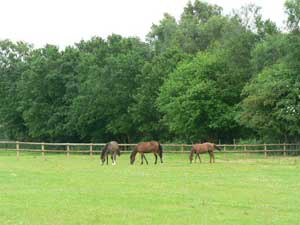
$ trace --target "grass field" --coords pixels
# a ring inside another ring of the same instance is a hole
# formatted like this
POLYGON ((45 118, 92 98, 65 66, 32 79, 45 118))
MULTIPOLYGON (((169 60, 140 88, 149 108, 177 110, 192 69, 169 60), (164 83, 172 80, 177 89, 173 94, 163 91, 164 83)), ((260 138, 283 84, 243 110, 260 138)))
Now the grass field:
POLYGON ((150 165, 139 166, 139 157, 134 166, 129 166, 129 155, 124 154, 118 160, 118 166, 100 166, 97 156, 91 159, 87 156, 71 155, 70 160, 63 155, 48 155, 47 160, 43 161, 40 155, 28 154, 22 154, 20 160, 16 160, 15 155, 0 153, 0 224, 52 225, 99 224, 195 224, 252 224, 284 224, 291 225, 300 224, 300 158, 272 158, 264 159, 260 156, 247 159, 240 157, 230 157, 226 160, 219 154, 216 159, 217 163, 213 165, 208 164, 208 156, 202 156, 204 164, 188 164, 187 155, 165 154, 165 161, 163 165, 153 166, 153 155, 147 155, 150 165))

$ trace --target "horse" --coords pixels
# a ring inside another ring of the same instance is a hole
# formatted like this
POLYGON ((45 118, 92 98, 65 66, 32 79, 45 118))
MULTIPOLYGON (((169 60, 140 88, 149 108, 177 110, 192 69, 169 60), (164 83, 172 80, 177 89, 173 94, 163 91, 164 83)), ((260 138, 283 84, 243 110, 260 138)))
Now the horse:
POLYGON ((103 147, 100 158, 102 162, 102 166, 105 162, 106 159, 106 164, 108 164, 108 155, 111 154, 112 165, 116 165, 116 157, 117 155, 120 156, 120 151, 118 143, 116 141, 112 141, 108 143, 103 147))
POLYGON ((190 159, 190 163, 192 163, 193 159, 194 152, 196 154, 195 158, 195 162, 197 161, 197 157, 199 158, 200 164, 201 162, 200 154, 203 154, 207 152, 210 156, 210 163, 215 163, 214 150, 216 149, 220 151, 222 150, 215 144, 213 143, 205 142, 207 143, 197 144, 196 144, 192 146, 189 158, 190 159))
POLYGON ((153 153, 155 157, 155 164, 157 164, 157 155, 159 155, 161 163, 163 163, 162 157, 163 155, 163 151, 162 147, 160 143, 156 141, 152 141, 148 142, 141 142, 136 145, 130 156, 130 163, 133 164, 134 164, 135 158, 137 153, 140 153, 141 155, 141 164, 143 164, 143 160, 144 158, 147 164, 148 164, 148 162, 144 154, 147 153, 153 153))

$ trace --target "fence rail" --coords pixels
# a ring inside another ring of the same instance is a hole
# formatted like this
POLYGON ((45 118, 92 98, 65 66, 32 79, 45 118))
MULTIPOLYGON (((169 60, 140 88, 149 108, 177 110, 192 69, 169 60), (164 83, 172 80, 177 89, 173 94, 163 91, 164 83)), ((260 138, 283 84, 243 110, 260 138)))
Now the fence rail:
MULTIPOLYGON (((35 142, 6 141, 5 141, 0 141, 0 151, 15 151, 18 160, 21 152, 40 152, 44 158, 47 153, 65 153, 69 158, 71 153, 75 153, 88 154, 92 157, 95 154, 99 154, 102 148, 106 143, 57 143, 35 142)), ((224 154, 224 158, 226 158, 226 154, 230 153, 237 154, 243 154, 246 156, 247 154, 260 153, 264 154, 264 157, 267 159, 268 155, 281 153, 283 156, 287 156, 287 154, 294 153, 300 154, 300 143, 285 143, 281 144, 222 144, 218 145, 223 151, 217 153, 224 154)), ((192 145, 190 144, 162 144, 165 153, 188 153, 192 145)), ((119 144, 122 152, 130 152, 131 150, 136 144, 119 144)))

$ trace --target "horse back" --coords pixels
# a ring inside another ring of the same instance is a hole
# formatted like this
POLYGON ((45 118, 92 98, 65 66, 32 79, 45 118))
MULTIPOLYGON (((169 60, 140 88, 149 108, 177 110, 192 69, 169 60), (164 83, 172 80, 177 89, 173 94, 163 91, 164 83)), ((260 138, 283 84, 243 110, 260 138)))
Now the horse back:
POLYGON ((207 143, 197 144, 193 145, 192 150, 193 150, 197 153, 204 153, 214 151, 214 144, 212 143, 205 142, 207 143))
POLYGON ((149 141, 151 142, 142 142, 137 145, 136 148, 138 152, 146 153, 155 152, 159 152, 160 150, 160 144, 158 142, 154 141, 149 141))
POLYGON ((196 144, 192 146, 192 151, 194 151, 196 153, 206 153, 208 151, 206 146, 202 144, 196 144))
POLYGON ((117 142, 116 141, 112 141, 108 143, 108 147, 107 147, 109 151, 114 152, 119 150, 119 146, 117 142))

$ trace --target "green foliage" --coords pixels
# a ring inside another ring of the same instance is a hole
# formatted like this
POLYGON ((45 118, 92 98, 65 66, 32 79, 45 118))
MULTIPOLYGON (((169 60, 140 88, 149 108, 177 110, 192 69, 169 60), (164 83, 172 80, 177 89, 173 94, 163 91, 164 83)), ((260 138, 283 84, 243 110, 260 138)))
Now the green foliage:
POLYGON ((245 87, 243 93, 245 97, 241 104, 242 110, 240 121, 243 124, 257 131, 261 137, 267 137, 269 140, 274 139, 284 141, 296 141, 300 131, 299 122, 299 103, 300 98, 299 93, 299 62, 300 58, 299 51, 298 52, 300 36, 292 33, 292 34, 277 35, 273 37, 269 37, 266 41, 258 45, 253 52, 253 64, 257 74, 245 87))
POLYGON ((254 71, 256 74, 260 72, 265 68, 273 65, 274 64, 279 63, 283 56, 287 54, 288 50, 286 45, 288 40, 287 39, 287 35, 285 34, 279 34, 277 35, 269 36, 266 40, 260 43, 258 43, 252 52, 251 62, 253 67, 254 71))
POLYGON ((189 57, 178 49, 168 49, 163 53, 154 57, 151 62, 147 62, 144 66, 141 75, 137 76, 137 81, 139 85, 137 92, 134 96, 135 103, 130 107, 130 112, 133 116, 133 118, 135 125, 135 129, 139 132, 141 137, 146 140, 157 139, 161 137, 168 139, 167 135, 166 126, 160 121, 162 116, 157 107, 155 102, 159 94, 159 90, 163 83, 166 78, 167 80, 167 75, 175 70, 178 63, 189 57))
POLYGON ((225 101, 222 91, 223 87, 219 82, 227 72, 227 66, 225 61, 223 55, 211 54, 200 54, 191 62, 186 62, 181 64, 174 73, 171 73, 168 79, 162 86, 160 95, 158 99, 158 104, 160 109, 164 114, 164 121, 169 127, 171 132, 188 141, 195 141, 209 137, 216 138, 218 133, 223 129, 230 129, 232 121, 232 117, 229 105, 225 101))
POLYGON ((299 28, 300 22, 300 1, 298 0, 286 0, 285 5, 286 10, 286 14, 288 15, 287 25, 290 30, 293 31, 299 32, 300 26, 299 28))
POLYGON ((19 109, 19 98, 17 87, 17 83, 21 78, 22 72, 29 66, 25 63, 29 55, 32 48, 27 44, 22 42, 14 43, 8 40, 3 40, 5 41, 0 41, 0 129, 2 136, 6 136, 9 138, 17 138, 22 139, 26 137, 27 129, 24 125, 24 120, 22 114, 19 109))
POLYGON ((209 4, 205 2, 199 0, 195 0, 193 4, 191 1, 189 1, 184 9, 183 13, 181 17, 181 20, 189 19, 192 18, 196 20, 198 24, 199 23, 206 23, 211 17, 221 15, 222 9, 220 6, 216 5, 209 4))
POLYGON ((166 13, 160 21, 152 26, 145 40, 113 34, 104 39, 97 37, 82 41, 64 49, 49 45, 36 50, 30 45, 22 42, 14 43, 8 40, 0 41, 0 136, 5 138, 48 141, 103 142, 113 139, 123 142, 134 142, 153 139, 164 141, 192 142, 202 140, 231 142, 233 138, 272 140, 282 139, 293 140, 299 135, 298 97, 300 60, 299 7, 299 0, 287 0, 285 5, 288 18, 287 25, 290 31, 282 33, 272 20, 264 20, 261 13, 261 8, 253 4, 247 5, 227 16, 222 13, 222 7, 197 0, 187 3, 179 20, 166 13))
POLYGON ((150 32, 147 36, 147 38, 150 43, 154 48, 156 52, 161 53, 162 53, 167 49, 171 47, 175 44, 175 41, 176 35, 173 35, 177 32, 178 26, 178 25, 175 18, 170 15, 166 13, 165 13, 163 18, 159 23, 159 25, 153 24, 150 32))
POLYGON ((300 119, 300 106, 299 102, 300 98, 300 84, 299 75, 287 67, 285 64, 281 63, 282 64, 277 64, 265 69, 244 88, 244 93, 247 97, 242 101, 243 112, 240 120, 245 124, 261 133, 262 135, 271 136, 279 139, 284 137, 283 141, 288 141, 288 137, 297 137, 300 133, 300 127, 298 122, 300 119))
POLYGON ((222 30, 224 23, 226 23, 226 17, 221 16, 222 8, 218 6, 209 4, 198 0, 196 0, 193 5, 190 1, 185 8, 178 25, 177 33, 175 34, 176 38, 176 42, 179 47, 185 52, 191 54, 196 54, 200 50, 205 50, 210 47, 208 46, 220 37, 220 33, 222 30))
POLYGON ((72 135, 68 132, 67 121, 70 105, 74 96, 72 84, 74 86, 74 71, 72 67, 76 62, 78 55, 74 49, 75 57, 71 55, 71 49, 66 50, 66 56, 55 46, 48 45, 44 48, 33 51, 28 62, 29 68, 22 73, 22 77, 18 83, 19 97, 20 98, 19 109, 22 113, 25 125, 28 129, 28 135, 33 138, 39 140, 56 140, 60 141, 67 140, 72 135))
POLYGON ((106 136, 113 135, 124 141, 131 141, 131 137, 136 133, 132 116, 129 112, 130 107, 134 101, 134 96, 137 90, 137 76, 141 74, 145 62, 149 56, 149 50, 147 45, 135 38, 123 38, 117 35, 111 35, 106 42, 97 38, 85 43, 80 43, 80 49, 88 49, 92 47, 93 51, 89 51, 82 54, 78 69, 80 83, 79 86, 79 93, 74 100, 72 106, 71 123, 76 124, 76 128, 80 131, 81 138, 89 140, 100 140, 101 136, 104 140, 106 136))

